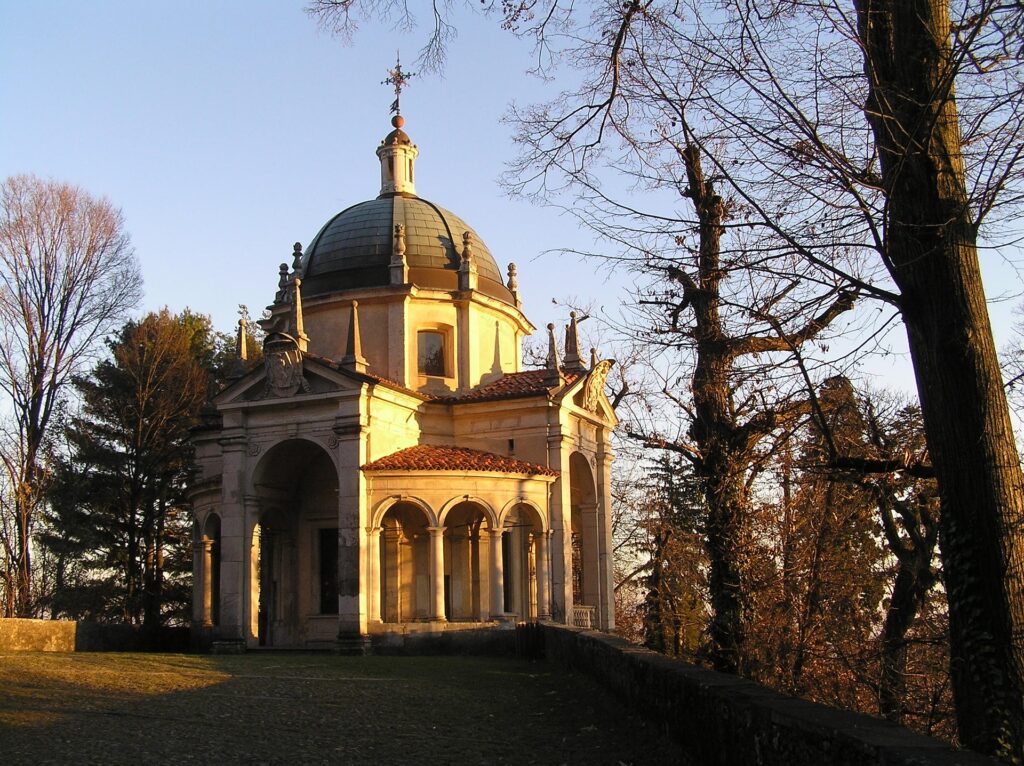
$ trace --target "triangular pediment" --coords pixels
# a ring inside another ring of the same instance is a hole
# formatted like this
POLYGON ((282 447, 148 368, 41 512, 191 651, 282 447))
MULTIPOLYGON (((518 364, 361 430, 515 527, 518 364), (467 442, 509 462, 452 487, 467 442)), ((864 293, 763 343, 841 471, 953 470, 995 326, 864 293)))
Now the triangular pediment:
POLYGON ((233 382, 214 397, 212 401, 217 406, 250 402, 265 402, 298 399, 308 396, 350 392, 358 389, 363 382, 360 376, 341 369, 334 369, 307 356, 294 363, 297 367, 291 373, 294 384, 286 387, 276 383, 269 375, 269 365, 265 363, 255 367, 241 378, 233 382))

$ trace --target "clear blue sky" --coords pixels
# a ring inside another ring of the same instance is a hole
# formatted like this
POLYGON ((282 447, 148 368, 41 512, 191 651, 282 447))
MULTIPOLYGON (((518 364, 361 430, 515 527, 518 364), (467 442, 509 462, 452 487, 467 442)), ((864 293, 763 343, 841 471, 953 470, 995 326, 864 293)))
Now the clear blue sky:
MULTIPOLYGON (((231 329, 239 302, 258 314, 276 292, 277 264, 289 260, 293 241, 307 243, 334 212, 378 194, 379 171, 374 149, 388 130, 392 92, 381 84, 399 48, 410 66, 424 33, 401 34, 382 24, 365 24, 350 47, 320 31, 303 10, 304 0, 135 1, 121 0, 23 2, 0 0, 0 177, 23 171, 74 183, 121 206, 143 268, 146 292, 143 309, 188 307, 212 315, 217 328, 231 329)), ((557 247, 590 247, 592 238, 567 217, 503 197, 496 181, 513 152, 509 131, 499 120, 511 101, 530 103, 548 96, 552 87, 524 74, 530 63, 528 46, 499 29, 496 20, 464 14, 443 76, 419 76, 402 96, 407 131, 418 145, 417 192, 465 218, 486 241, 500 264, 518 263, 525 312, 538 327, 566 317, 551 301, 573 299, 614 308, 629 275, 597 273, 596 265, 542 252, 557 247)), ((1006 339, 1020 291, 1019 277, 998 254, 984 254, 991 306, 1000 346, 1006 339)), ((905 361, 897 357, 872 363, 877 383, 909 386, 905 361)))
MULTIPOLYGON (((382 24, 366 24, 350 46, 318 30, 301 0, 189 2, 99 0, 95 2, 0 2, 0 178, 21 171, 74 183, 122 208, 145 278, 144 309, 188 307, 211 315, 220 329, 233 327, 239 302, 258 314, 276 292, 278 263, 289 260, 293 241, 308 243, 323 224, 339 210, 379 193, 379 166, 374 150, 390 127, 391 89, 381 84, 400 47, 409 70, 424 33, 402 34, 382 24)), ((542 83, 523 75, 530 62, 527 47, 499 29, 496 21, 466 16, 443 76, 419 76, 402 95, 406 129, 420 149, 417 171, 417 193, 459 214, 477 230, 504 269, 509 260, 518 263, 525 312, 538 327, 565 316, 550 302, 576 296, 609 299, 617 290, 592 266, 541 252, 592 241, 567 217, 504 197, 496 182, 512 152, 509 129, 499 122, 511 99, 530 102, 544 95, 542 83)))

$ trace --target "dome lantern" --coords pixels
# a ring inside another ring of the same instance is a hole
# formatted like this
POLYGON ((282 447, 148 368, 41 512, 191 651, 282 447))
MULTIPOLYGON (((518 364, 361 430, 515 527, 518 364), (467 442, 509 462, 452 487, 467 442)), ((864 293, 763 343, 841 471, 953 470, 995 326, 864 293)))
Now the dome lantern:
POLYGON ((409 137, 402 129, 405 120, 400 114, 391 119, 394 130, 385 137, 376 151, 381 164, 381 181, 380 198, 397 194, 415 196, 414 173, 414 163, 419 151, 409 137))
POLYGON ((403 70, 399 58, 394 69, 389 70, 389 76, 381 83, 393 86, 396 98, 390 107, 395 116, 390 120, 394 130, 385 137, 376 152, 381 164, 381 186, 380 197, 399 194, 415 196, 414 175, 414 163, 418 151, 402 128, 405 122, 400 112, 400 98, 402 90, 415 74, 403 70))

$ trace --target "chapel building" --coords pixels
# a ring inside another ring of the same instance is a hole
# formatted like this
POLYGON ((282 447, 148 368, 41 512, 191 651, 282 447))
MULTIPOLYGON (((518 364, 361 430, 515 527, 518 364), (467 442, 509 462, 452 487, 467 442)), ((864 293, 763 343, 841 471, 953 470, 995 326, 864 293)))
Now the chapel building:
MULTIPOLYGON (((617 421, 603 389, 612 360, 581 359, 575 315, 571 316, 561 354, 549 324, 546 369, 521 369, 522 340, 535 329, 522 312, 514 263, 503 276, 487 246, 460 217, 416 194, 414 179, 417 152, 398 115, 377 150, 381 176, 380 196, 347 208, 330 219, 305 250, 295 244, 292 265, 281 264, 276 294, 264 321, 263 364, 240 368, 240 377, 213 398, 203 425, 195 431, 197 475, 192 494, 195 524, 194 621, 210 638, 252 647, 337 647, 358 651, 375 636, 504 626, 513 621, 549 620, 606 630, 614 628, 611 540, 611 433, 617 421)), ((239 357, 245 361, 245 325, 240 322, 239 357)))

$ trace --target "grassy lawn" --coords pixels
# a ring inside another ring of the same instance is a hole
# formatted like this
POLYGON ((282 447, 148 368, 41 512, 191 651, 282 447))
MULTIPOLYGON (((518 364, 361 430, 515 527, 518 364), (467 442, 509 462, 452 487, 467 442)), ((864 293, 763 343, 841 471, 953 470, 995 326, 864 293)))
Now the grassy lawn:
POLYGON ((445 657, 339 657, 328 655, 258 654, 219 656, 75 653, 0 653, 0 763, 255 763, 510 764, 663 764, 680 762, 676 746, 627 712, 588 678, 564 673, 547 664, 505 659, 445 657))

